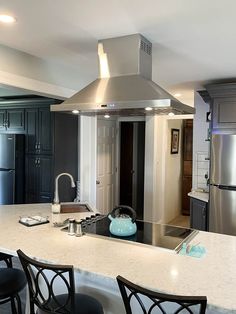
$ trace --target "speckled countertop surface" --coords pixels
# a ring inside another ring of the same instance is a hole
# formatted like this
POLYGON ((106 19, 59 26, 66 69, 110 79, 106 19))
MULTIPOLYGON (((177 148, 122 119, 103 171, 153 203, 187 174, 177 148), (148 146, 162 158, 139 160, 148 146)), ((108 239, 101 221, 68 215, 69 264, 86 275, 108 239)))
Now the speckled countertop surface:
POLYGON ((205 202, 208 202, 209 200, 209 193, 205 192, 191 191, 193 192, 189 192, 188 195, 189 196, 193 198, 195 198, 201 200, 205 202))
MULTIPOLYGON (((186 295, 206 295, 210 309, 219 309, 223 313, 236 313, 236 269, 235 265, 236 255, 236 237, 203 232, 201 232, 193 239, 193 243, 199 242, 207 249, 207 254, 201 259, 178 255, 170 251, 158 248, 138 245, 88 236, 78 237, 70 236, 49 224, 32 227, 26 227, 18 223, 19 216, 30 215, 51 215, 50 206, 42 204, 35 204, 31 205, 0 206, 0 251, 16 254, 16 250, 20 248, 28 255, 49 262, 63 264, 73 264, 75 268, 84 273, 90 273, 105 279, 113 280, 119 274, 136 283, 151 289, 173 294, 186 295)), ((81 218, 89 214, 76 214, 81 218)))

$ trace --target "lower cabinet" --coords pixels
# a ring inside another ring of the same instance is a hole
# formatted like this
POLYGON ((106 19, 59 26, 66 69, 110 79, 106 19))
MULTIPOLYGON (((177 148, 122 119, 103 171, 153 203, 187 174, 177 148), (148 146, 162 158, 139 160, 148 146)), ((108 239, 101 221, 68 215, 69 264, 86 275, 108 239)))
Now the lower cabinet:
POLYGON ((52 170, 53 160, 51 156, 27 155, 26 156, 25 168, 26 174, 26 203, 50 203, 52 200, 52 170))
POLYGON ((205 202, 198 199, 192 198, 190 198, 190 226, 191 228, 200 230, 204 231, 208 231, 208 203, 205 202))

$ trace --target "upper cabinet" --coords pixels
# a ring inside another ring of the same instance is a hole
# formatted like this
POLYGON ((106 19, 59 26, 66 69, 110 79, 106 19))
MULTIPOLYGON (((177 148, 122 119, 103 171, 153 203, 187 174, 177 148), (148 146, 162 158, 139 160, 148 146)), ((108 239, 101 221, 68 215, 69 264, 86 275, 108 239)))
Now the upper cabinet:
POLYGON ((25 110, 26 124, 27 128, 26 129, 26 153, 31 154, 43 154, 48 155, 52 154, 53 150, 52 137, 52 127, 53 119, 52 114, 49 107, 40 107, 38 108, 30 108, 25 110))
POLYGON ((24 133, 25 129, 25 122, 24 109, 18 108, 20 109, 17 108, 13 109, 0 109, 0 130, 1 132, 12 133, 24 133))
POLYGON ((206 88, 212 100, 211 102, 212 118, 212 128, 222 130, 228 129, 228 130, 236 128, 236 83, 225 83, 223 84, 214 84, 206 86, 206 88))

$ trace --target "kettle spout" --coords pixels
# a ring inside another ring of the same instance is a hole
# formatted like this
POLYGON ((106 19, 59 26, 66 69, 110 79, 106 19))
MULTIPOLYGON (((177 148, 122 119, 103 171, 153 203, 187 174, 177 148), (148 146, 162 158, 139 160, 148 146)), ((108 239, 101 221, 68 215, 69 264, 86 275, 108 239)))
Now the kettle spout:
POLYGON ((108 217, 112 222, 114 219, 109 213, 108 217))

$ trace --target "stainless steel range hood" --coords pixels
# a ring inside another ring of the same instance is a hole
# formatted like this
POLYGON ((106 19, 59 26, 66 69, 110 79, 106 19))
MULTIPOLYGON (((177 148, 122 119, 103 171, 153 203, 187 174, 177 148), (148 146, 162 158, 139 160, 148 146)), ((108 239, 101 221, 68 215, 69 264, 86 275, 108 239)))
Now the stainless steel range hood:
POLYGON ((171 112, 175 114, 191 114, 195 113, 195 109, 182 103, 175 98, 151 80, 152 76, 152 44, 140 34, 136 34, 126 36, 102 40, 98 41, 98 50, 100 77, 61 104, 51 106, 51 111, 66 111, 79 110, 80 113, 88 115, 95 114, 143 115, 147 113, 160 114, 167 114, 171 112))

